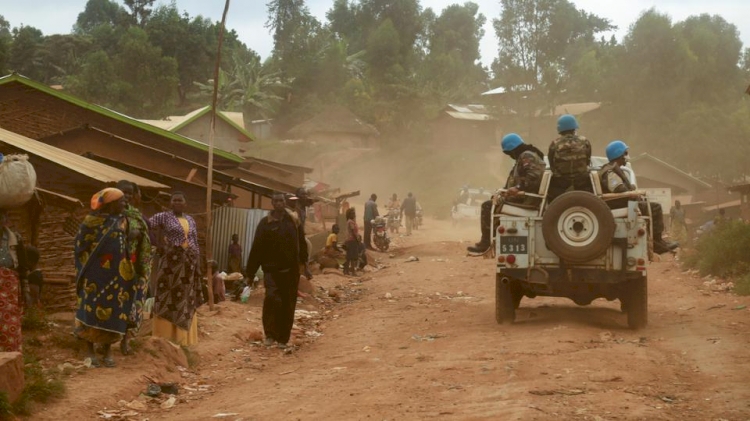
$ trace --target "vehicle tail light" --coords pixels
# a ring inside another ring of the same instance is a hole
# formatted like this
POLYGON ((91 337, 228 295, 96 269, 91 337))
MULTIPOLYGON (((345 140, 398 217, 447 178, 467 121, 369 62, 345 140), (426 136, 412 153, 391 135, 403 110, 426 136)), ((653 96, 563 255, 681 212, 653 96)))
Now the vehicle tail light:
POLYGON ((507 263, 512 264, 514 264, 516 262, 516 258, 515 255, 508 255, 506 258, 507 263))
POLYGON ((500 263, 504 263, 506 261, 505 256, 501 256, 503 255, 499 256, 498 255, 497 261, 500 263))
POLYGON ((501 226, 499 226, 497 230, 498 233, 500 234, 504 234, 505 232, 505 227, 501 226))
POLYGON ((645 265, 645 260, 643 258, 639 258, 637 261, 637 263, 640 267, 641 266, 645 265))
POLYGON ((645 231, 642 227, 641 229, 639 229, 637 233, 639 237, 641 237, 645 235, 645 231))

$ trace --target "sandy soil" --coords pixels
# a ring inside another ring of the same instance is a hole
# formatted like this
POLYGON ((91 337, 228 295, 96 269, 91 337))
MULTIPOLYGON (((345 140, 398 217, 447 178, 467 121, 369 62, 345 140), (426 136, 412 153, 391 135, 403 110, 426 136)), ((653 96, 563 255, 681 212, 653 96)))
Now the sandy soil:
POLYGON ((494 321, 494 280, 492 260, 465 257, 464 248, 477 232, 472 223, 453 228, 446 223, 430 221, 410 238, 396 238, 391 255, 375 253, 382 268, 358 279, 333 274, 317 275, 313 281, 315 294, 297 307, 310 312, 301 314, 296 333, 298 347, 289 353, 259 346, 261 291, 256 292, 249 304, 225 303, 217 313, 201 312, 201 343, 190 351, 191 368, 177 356, 170 357, 170 345, 147 340, 135 356, 118 358, 118 369, 79 369, 68 379, 68 397, 44 408, 33 419, 100 419, 99 411, 136 420, 271 420, 366 419, 621 420, 750 420, 750 341, 749 298, 704 290, 703 280, 681 270, 673 259, 653 264, 649 275, 650 326, 642 331, 629 331, 618 303, 598 300, 584 308, 564 299, 523 299, 515 325, 501 326, 494 321), (144 375, 160 381, 178 381, 182 388, 172 409, 162 409, 166 396, 153 401, 137 397, 147 384, 144 375), (407 262, 408 256, 419 256, 419 262, 407 262))

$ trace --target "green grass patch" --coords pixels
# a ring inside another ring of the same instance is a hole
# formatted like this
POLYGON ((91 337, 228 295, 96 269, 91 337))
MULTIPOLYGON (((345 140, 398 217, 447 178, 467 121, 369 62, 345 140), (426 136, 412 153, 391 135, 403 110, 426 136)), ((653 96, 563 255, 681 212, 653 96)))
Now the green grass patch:
POLYGON ((28 416, 32 414, 35 403, 47 403, 57 398, 62 397, 65 393, 65 385, 57 376, 45 371, 33 351, 25 349, 23 354, 25 385, 21 394, 15 402, 9 402, 7 394, 0 392, 0 420, 13 419, 18 416, 28 416))
POLYGON ((22 331, 28 332, 33 331, 42 331, 46 330, 50 326, 46 318, 46 315, 43 310, 36 308, 32 307, 24 310, 24 314, 22 318, 22 331))

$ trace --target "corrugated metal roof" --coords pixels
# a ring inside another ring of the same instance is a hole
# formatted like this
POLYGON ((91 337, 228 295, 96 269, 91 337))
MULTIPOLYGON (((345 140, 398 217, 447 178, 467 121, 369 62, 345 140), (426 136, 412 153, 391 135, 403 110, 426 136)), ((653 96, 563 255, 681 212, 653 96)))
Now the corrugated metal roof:
MULTIPOLYGON (((4 85, 17 82, 88 110, 138 128, 159 136, 196 148, 200 150, 207 151, 208 147, 204 144, 195 140, 143 122, 121 113, 92 103, 89 103, 71 95, 56 90, 22 75, 14 73, 10 75, 0 77, 0 85, 4 85)), ((233 162, 241 162, 242 158, 229 152, 224 151, 220 149, 214 149, 214 155, 223 158, 233 162)))
POLYGON ((471 112, 462 112, 446 111, 451 117, 462 120, 483 121, 488 121, 494 119, 490 115, 471 112))
POLYGON ((125 179, 136 183, 141 187, 150 188, 169 189, 169 186, 132 174, 55 147, 0 128, 0 142, 10 145, 46 160, 50 161, 86 176, 104 183, 113 183, 125 179))
POLYGON ((741 199, 731 201, 727 202, 716 205, 711 206, 703 207, 703 212, 708 212, 720 209, 725 209, 733 207, 737 207, 741 206, 741 199))

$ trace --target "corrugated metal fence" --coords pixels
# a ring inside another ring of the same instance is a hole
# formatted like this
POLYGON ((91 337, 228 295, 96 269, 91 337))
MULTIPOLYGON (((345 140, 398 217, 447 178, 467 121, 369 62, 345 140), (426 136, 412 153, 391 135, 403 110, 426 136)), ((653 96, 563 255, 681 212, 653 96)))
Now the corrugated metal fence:
POLYGON ((267 215, 270 211, 258 209, 250 209, 223 207, 214 211, 213 218, 213 253, 214 259, 218 262, 220 270, 227 270, 228 266, 228 248, 231 242, 231 235, 238 234, 239 238, 239 242, 242 247, 242 266, 244 267, 251 248, 257 226, 261 219, 267 215))

